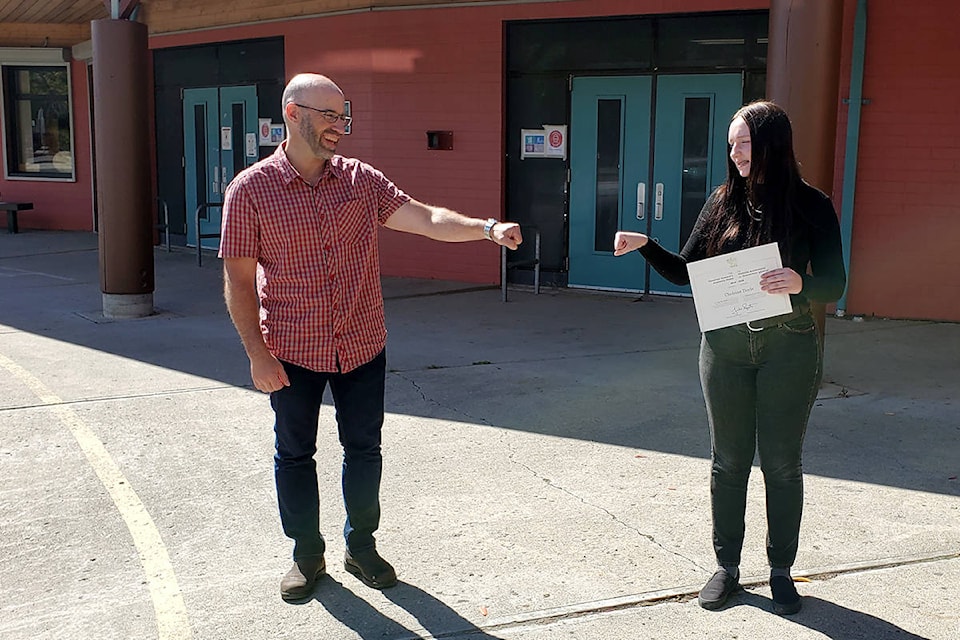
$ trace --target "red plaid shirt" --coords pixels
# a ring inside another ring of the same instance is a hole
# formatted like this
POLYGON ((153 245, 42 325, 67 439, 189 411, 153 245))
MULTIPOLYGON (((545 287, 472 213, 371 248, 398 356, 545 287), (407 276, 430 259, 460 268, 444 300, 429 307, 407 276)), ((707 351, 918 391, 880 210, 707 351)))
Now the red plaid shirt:
POLYGON ((271 156, 242 171, 229 185, 224 196, 220 257, 250 257, 258 260, 257 285, 260 301, 260 325, 267 348, 278 359, 319 372, 347 372, 371 360, 385 347, 386 335, 379 267, 378 226, 410 199, 379 171, 355 159, 334 156, 327 164, 316 186, 307 184, 286 157, 284 144, 271 156))

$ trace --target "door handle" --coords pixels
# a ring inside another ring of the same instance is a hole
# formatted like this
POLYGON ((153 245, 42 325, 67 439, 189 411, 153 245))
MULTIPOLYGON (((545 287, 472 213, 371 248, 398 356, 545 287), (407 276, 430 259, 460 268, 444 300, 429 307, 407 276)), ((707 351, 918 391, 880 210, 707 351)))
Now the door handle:
POLYGON ((225 193, 226 186, 227 186, 229 181, 227 173, 227 168, 224 164, 222 167, 222 176, 221 189, 221 193, 225 193))
POLYGON ((637 220, 644 220, 645 216, 645 197, 646 187, 645 183, 641 182, 637 184, 637 201, 636 216, 637 220))
POLYGON ((220 189, 219 182, 220 168, 219 166, 213 166, 213 175, 212 190, 214 194, 220 194, 220 189))
POLYGON ((663 207, 664 183, 656 183, 655 190, 655 220, 663 220, 663 207))

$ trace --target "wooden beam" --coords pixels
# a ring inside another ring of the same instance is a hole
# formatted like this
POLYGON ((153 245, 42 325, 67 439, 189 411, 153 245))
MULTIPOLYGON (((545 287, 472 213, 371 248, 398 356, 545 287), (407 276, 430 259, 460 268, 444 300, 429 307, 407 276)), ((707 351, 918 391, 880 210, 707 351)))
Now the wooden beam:
POLYGON ((82 24, 20 23, 0 23, 0 47, 71 47, 76 44, 90 39, 91 31, 89 22, 82 24))
MULTIPOLYGON (((119 14, 118 19, 128 19, 141 0, 119 0, 118 8, 119 10, 119 14)), ((111 0, 102 0, 108 12, 108 16, 112 17, 111 15, 112 4, 111 0)))

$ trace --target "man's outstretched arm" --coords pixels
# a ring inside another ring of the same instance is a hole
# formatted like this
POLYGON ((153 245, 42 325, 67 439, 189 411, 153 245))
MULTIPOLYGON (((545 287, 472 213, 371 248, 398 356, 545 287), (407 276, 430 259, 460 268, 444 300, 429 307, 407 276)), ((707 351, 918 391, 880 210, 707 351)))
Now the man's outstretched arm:
MULTIPOLYGON (((387 220, 384 226, 394 230, 421 235, 440 241, 451 242, 459 242, 480 240, 488 238, 483 231, 489 220, 469 217, 449 209, 425 204, 415 200, 411 200, 398 208, 387 220)), ((523 242, 519 224, 511 222, 497 222, 489 228, 489 239, 500 245, 515 249, 523 242)))

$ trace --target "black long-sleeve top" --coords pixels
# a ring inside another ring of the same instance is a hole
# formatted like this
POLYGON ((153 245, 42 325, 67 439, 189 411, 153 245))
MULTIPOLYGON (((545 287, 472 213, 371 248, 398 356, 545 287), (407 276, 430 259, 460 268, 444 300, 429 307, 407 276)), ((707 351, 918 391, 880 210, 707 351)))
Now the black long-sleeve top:
MULTIPOLYGON (((839 299, 846 285, 846 276, 842 256, 840 230, 835 210, 828 195, 803 182, 797 189, 797 205, 793 223, 789 261, 784 260, 784 266, 789 267, 802 276, 802 291, 790 296, 795 308, 805 301, 828 303, 839 299), (808 263, 811 273, 807 273, 808 263)), ((657 272, 672 283, 679 285, 690 284, 686 264, 708 257, 707 250, 706 223, 715 199, 715 194, 708 199, 701 212, 688 240, 679 254, 666 249, 651 239, 639 251, 657 272)), ((744 233, 725 243, 721 254, 750 247, 744 233)))

